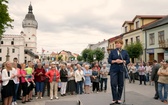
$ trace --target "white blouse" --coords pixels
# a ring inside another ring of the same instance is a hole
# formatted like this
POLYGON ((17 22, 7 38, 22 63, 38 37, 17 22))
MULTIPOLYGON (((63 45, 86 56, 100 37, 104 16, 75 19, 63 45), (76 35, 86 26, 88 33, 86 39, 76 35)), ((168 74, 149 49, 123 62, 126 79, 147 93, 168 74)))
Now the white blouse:
POLYGON ((2 85, 5 86, 8 84, 9 80, 13 80, 14 79, 10 77, 13 75, 15 75, 15 70, 13 69, 9 71, 10 75, 9 77, 8 75, 8 71, 5 69, 3 69, 2 72, 2 85))

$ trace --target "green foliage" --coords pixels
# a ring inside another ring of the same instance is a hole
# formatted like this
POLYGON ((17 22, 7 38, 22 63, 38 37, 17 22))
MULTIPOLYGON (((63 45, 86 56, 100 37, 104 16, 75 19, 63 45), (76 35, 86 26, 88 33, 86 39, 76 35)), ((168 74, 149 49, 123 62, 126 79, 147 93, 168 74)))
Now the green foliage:
POLYGON ((83 57, 79 55, 77 58, 78 61, 82 61, 83 59, 83 57))
POLYGON ((82 56, 85 62, 86 61, 87 61, 90 54, 88 53, 91 53, 92 50, 90 49, 84 49, 82 52, 82 56))
POLYGON ((62 57, 64 56, 61 55, 59 56, 58 57, 58 61, 62 61, 62 57))
POLYGON ((128 53, 130 57, 130 58, 134 59, 132 58, 139 58, 141 54, 142 56, 143 52, 143 45, 139 42, 135 42, 137 43, 132 43, 124 47, 126 48, 123 49, 127 50, 128 53))
POLYGON ((104 58, 104 53, 102 49, 100 48, 98 48, 94 50, 94 54, 96 55, 96 60, 99 61, 103 60, 104 58))
POLYGON ((10 18, 8 11, 8 5, 7 7, 8 0, 0 0, 0 38, 1 38, 3 33, 5 32, 5 28, 9 28, 7 27, 13 28, 13 26, 11 24, 14 20, 10 18))
POLYGON ((104 53, 102 49, 100 48, 98 48, 94 50, 88 49, 84 49, 82 52, 82 56, 84 60, 84 61, 89 62, 93 62, 94 60, 101 61, 104 57, 104 53), (96 59, 94 59, 95 56, 96 59))

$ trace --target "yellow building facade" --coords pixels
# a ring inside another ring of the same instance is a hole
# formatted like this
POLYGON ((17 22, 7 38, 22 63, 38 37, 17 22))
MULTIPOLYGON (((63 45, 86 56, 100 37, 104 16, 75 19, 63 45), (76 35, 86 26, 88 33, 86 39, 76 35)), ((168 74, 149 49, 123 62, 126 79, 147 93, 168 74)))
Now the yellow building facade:
MULTIPOLYGON (((159 19, 163 18, 165 16, 161 16, 145 15, 137 15, 137 17, 136 15, 132 21, 125 21, 122 26, 123 30, 123 40, 124 44, 123 46, 139 41, 142 43, 144 50, 145 48, 145 37, 143 29, 142 31, 143 27, 144 27, 158 20, 159 19)), ((144 61, 145 59, 145 55, 144 57, 145 49, 143 53, 143 54, 139 59, 135 59, 136 62, 140 61, 144 61)))

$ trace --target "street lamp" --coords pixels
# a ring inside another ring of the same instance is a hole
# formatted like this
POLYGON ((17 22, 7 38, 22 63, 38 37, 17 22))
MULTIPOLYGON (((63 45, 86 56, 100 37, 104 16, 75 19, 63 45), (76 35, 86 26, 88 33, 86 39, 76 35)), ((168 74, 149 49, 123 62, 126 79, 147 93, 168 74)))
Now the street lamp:
POLYGON ((13 47, 18 49, 18 63, 20 60, 20 53, 19 55, 20 51, 19 53, 20 48, 16 46, 13 46, 13 47))
POLYGON ((9 48, 7 46, 7 50, 6 61, 9 61, 10 56, 9 53, 9 48))
POLYGON ((96 60, 96 55, 94 53, 93 58, 93 60, 96 60))

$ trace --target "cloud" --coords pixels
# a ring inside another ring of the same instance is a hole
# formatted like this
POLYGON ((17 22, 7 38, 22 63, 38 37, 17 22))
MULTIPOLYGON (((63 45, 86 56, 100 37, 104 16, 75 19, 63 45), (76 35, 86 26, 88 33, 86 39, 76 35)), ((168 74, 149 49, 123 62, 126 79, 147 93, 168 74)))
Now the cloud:
MULTIPOLYGON (((117 1, 111 0, 30 0, 33 7, 33 12, 37 21, 39 26, 37 32, 37 43, 38 51, 40 52, 42 48, 46 49, 46 50, 58 52, 62 50, 68 50, 74 52, 79 53, 91 43, 95 43, 122 33, 122 26, 123 22, 127 20, 131 20, 137 15, 167 15, 168 8, 167 7, 168 1, 166 0, 115 0, 117 1)), ((26 15, 28 11, 28 7, 30 2, 26 0, 13 0, 9 0, 9 12, 11 16, 15 21, 13 22, 14 28, 13 30, 7 29, 6 33, 13 34, 20 34, 20 31, 22 31, 22 22, 26 15)))

